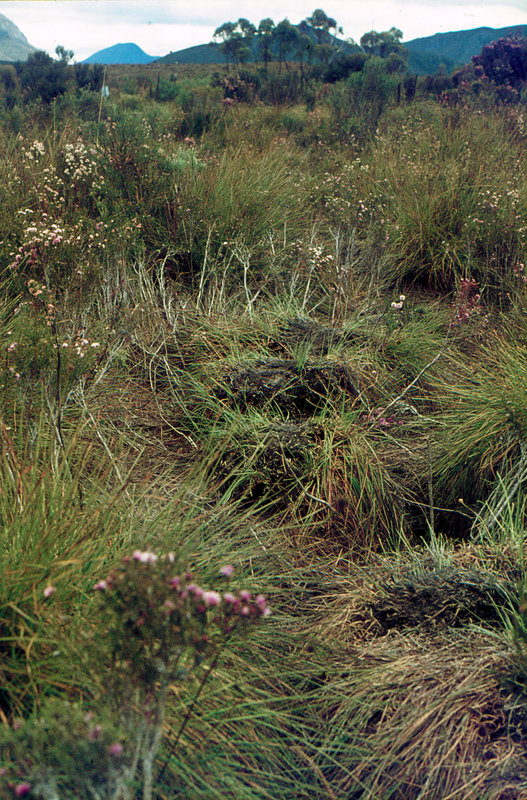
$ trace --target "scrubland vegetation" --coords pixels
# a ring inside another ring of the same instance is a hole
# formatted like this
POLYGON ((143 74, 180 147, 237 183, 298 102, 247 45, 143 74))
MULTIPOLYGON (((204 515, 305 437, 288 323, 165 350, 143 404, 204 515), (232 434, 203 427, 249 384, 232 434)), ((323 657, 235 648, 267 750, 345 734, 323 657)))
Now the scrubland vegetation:
POLYGON ((515 800, 526 796, 527 632, 524 565, 527 411, 527 134, 525 105, 499 93, 491 79, 406 81, 373 57, 360 70, 330 84, 290 72, 183 68, 108 71, 109 98, 74 80, 47 102, 6 77, 0 119, 2 311, 0 514, 2 522, 0 589, 0 798, 181 798, 403 800, 515 800))

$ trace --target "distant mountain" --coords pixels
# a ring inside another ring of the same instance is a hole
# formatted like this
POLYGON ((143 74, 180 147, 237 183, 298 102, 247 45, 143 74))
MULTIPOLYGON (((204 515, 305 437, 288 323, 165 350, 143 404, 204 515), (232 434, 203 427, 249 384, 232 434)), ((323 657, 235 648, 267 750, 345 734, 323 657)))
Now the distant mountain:
POLYGON ((497 29, 486 27, 460 31, 436 34, 428 37, 419 38, 403 43, 410 53, 408 69, 411 74, 432 74, 437 71, 440 65, 444 65, 450 73, 454 68, 469 63, 473 55, 478 55, 481 51, 482 47, 500 38, 515 35, 527 35, 527 25, 521 25, 497 29))
POLYGON ((148 55, 137 45, 133 43, 121 43, 101 50, 85 59, 82 63, 91 64, 95 63, 102 64, 146 64, 156 60, 157 57, 148 55))
POLYGON ((24 35, 15 24, 2 14, 0 14, 0 62, 7 62, 26 61, 29 55, 38 49, 31 45, 24 35))
POLYGON ((155 60, 159 63, 176 64, 222 64, 226 63, 226 59, 220 50, 218 44, 203 44, 180 50, 176 52, 172 52, 155 60))

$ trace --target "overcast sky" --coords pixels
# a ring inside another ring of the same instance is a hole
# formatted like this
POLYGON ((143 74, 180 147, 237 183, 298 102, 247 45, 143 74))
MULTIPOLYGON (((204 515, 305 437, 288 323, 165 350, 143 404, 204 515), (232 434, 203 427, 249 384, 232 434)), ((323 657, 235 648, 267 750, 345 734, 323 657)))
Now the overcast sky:
POLYGON ((368 30, 384 31, 395 25, 403 31, 403 41, 447 31, 469 29, 484 26, 496 28, 527 23, 527 0, 486 0, 478 3, 468 0, 332 0, 311 4, 306 0, 0 0, 0 12, 17 25, 32 45, 53 55, 58 44, 74 52, 77 62, 102 49, 118 43, 134 42, 150 55, 160 55, 210 41, 216 28, 224 22, 244 17, 257 25, 262 18, 271 17, 276 23, 287 17, 291 23, 298 23, 320 6, 344 28, 344 36, 357 40, 368 30))

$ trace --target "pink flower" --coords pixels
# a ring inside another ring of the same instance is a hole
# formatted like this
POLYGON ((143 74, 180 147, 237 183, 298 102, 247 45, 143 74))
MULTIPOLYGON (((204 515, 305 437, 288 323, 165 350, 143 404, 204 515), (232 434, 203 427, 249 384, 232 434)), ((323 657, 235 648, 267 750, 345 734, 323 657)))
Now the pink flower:
POLYGON ((247 590, 243 590, 241 591, 240 592, 240 598, 244 601, 246 602, 249 601, 251 597, 251 593, 247 590))
POLYGON ((95 591, 99 590, 102 591, 106 590, 108 587, 107 581, 105 580, 100 580, 100 581, 96 583, 93 587, 95 591))
POLYGON ((111 744, 108 750, 109 754, 113 756, 119 756, 122 752, 123 750, 123 746, 118 742, 111 744))
POLYGON ((27 782, 22 782, 16 786, 14 791, 16 797, 22 797, 28 794, 31 790, 31 784, 27 782))
POLYGON ((93 727, 94 728, 89 731, 88 738, 93 741, 94 740, 98 739, 102 732, 102 727, 98 724, 93 727))
POLYGON ((230 577, 234 570, 234 567, 229 564, 224 566, 220 569, 220 574, 226 577, 230 577))
POLYGON ((225 602, 232 604, 234 603, 236 599, 234 595, 230 592, 227 592, 223 595, 225 602))
POLYGON ((54 586, 52 585, 48 585, 44 590, 43 594, 45 598, 49 598, 56 590, 54 586))
POLYGON ((215 591, 207 591, 203 593, 202 599, 206 606, 217 606, 220 604, 221 598, 219 593, 215 591))

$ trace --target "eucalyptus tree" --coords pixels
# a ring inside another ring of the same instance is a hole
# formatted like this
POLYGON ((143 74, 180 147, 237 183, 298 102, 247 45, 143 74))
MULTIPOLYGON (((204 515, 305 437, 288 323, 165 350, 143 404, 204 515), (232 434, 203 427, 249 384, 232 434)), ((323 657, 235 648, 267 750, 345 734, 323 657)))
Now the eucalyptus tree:
POLYGON ((260 21, 257 31, 258 39, 259 52, 264 63, 265 72, 267 72, 268 64, 272 57, 272 48, 274 40, 275 30, 275 22, 270 18, 266 18, 260 21))
POLYGON ((242 17, 236 22, 225 22, 215 30, 213 37, 219 45, 221 51, 225 56, 228 67, 232 63, 237 64, 249 60, 251 53, 250 42, 255 30, 254 26, 242 17))
POLYGON ((333 30, 334 34, 337 32, 342 33, 342 28, 337 26, 337 22, 334 18, 330 17, 321 9, 316 9, 311 16, 306 18, 307 23, 315 30, 318 45, 326 44, 330 39, 330 31, 333 30))
POLYGON ((279 61, 279 73, 283 63, 288 70, 289 68, 287 58, 294 55, 298 44, 299 34, 298 28, 290 23, 286 18, 276 25, 274 37, 277 44, 279 61))

